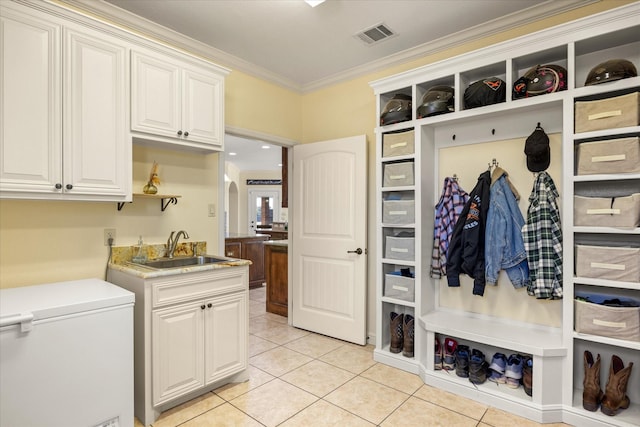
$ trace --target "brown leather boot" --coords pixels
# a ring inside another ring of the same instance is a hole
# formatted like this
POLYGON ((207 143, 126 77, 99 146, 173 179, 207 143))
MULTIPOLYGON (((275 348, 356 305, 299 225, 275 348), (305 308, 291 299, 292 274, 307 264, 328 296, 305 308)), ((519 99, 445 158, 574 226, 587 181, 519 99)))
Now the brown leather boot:
POLYGON ((414 357, 414 317, 411 315, 405 313, 403 323, 404 337, 403 352, 403 356, 408 357, 414 357))
POLYGON ((609 372, 609 378, 605 390, 605 394, 602 400, 601 409, 604 414, 611 416, 615 415, 619 409, 627 409, 631 403, 626 393, 628 381, 633 364, 631 361, 625 369, 621 359, 617 356, 613 354, 609 372))
POLYGON ((390 353, 398 353, 402 351, 403 345, 403 320, 404 316, 401 312, 400 314, 391 311, 390 316, 390 353))
POLYGON ((591 352, 585 350, 584 355, 584 368, 583 391, 583 408, 592 412, 597 410, 603 397, 603 393, 600 384, 600 371, 601 359, 598 353, 595 363, 591 352))

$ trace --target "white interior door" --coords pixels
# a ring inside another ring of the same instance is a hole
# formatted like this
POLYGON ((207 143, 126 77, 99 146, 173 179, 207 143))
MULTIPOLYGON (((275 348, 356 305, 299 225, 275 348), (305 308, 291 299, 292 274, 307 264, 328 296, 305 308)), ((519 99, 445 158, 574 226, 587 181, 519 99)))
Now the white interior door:
POLYGON ((290 314, 293 326, 363 345, 366 341, 366 290, 367 258, 366 254, 367 206, 367 166, 366 135, 343 139, 298 145, 293 148, 293 178, 291 185, 293 192, 293 232, 292 269, 290 314))

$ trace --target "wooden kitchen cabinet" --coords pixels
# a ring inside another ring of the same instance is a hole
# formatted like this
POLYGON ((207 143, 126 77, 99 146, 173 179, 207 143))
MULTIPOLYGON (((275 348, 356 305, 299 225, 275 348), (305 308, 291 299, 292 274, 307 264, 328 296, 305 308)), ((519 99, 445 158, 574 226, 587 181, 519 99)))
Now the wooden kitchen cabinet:
POLYGON ((134 350, 135 416, 146 426, 152 424, 162 412, 204 393, 230 382, 247 381, 248 351, 248 265, 242 265, 194 272, 155 276, 147 278, 114 268, 109 268, 108 281, 135 293, 134 322, 134 350))
POLYGON ((249 268, 249 288, 261 287, 265 280, 264 242, 270 239, 270 235, 257 234, 253 236, 245 235, 230 235, 225 240, 225 255, 228 257, 250 260, 252 263, 249 268))
POLYGON ((174 144, 213 151, 223 150, 224 128, 223 114, 224 76, 219 70, 204 65, 155 52, 146 52, 132 51, 132 58, 131 129, 142 138, 157 139, 174 144))
POLYGON ((272 243, 270 242, 265 244, 266 293, 266 311, 272 313, 284 316, 288 316, 288 245, 285 243, 272 243))
POLYGON ((126 201, 131 200, 131 140, 127 135, 128 95, 128 49, 125 42, 117 37, 7 1, 0 10, 3 30, 1 56, 3 105, 0 129, 4 139, 0 145, 4 165, 0 172, 0 197, 7 198, 95 200, 126 201))

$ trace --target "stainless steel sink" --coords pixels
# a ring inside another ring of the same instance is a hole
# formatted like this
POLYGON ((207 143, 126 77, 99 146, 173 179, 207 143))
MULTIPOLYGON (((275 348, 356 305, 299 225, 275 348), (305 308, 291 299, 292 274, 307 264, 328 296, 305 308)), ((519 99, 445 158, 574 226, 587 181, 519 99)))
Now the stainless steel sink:
POLYGON ((230 259, 211 256, 198 256, 194 257, 163 258, 161 258, 146 262, 145 266, 150 268, 161 269, 166 269, 202 265, 212 264, 231 261, 230 259))

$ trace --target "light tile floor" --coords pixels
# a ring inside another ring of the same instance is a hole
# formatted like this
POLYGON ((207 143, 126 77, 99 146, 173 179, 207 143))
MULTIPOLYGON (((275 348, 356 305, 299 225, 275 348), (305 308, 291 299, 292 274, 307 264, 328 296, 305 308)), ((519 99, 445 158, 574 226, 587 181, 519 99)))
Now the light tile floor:
MULTIPOLYGON (((157 427, 235 426, 252 427, 272 426, 292 427, 337 426, 343 427, 378 426, 389 427, 460 426, 497 427, 536 426, 540 424, 426 385, 415 375, 375 362, 372 356, 373 346, 359 346, 287 326, 287 318, 265 312, 266 295, 264 287, 250 290, 249 382, 229 384, 163 413, 152 426, 157 427)), ((563 424, 546 424, 546 426, 566 426, 563 424)), ((142 424, 136 420, 136 427, 142 424)))

